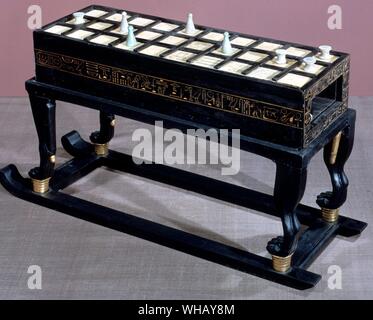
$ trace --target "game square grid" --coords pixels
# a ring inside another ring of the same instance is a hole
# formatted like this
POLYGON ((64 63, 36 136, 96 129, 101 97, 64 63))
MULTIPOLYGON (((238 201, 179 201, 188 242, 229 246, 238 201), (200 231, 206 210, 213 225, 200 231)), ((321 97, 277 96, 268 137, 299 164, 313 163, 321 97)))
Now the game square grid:
MULTIPOLYGON (((274 59, 260 63, 270 56, 263 51, 274 52, 284 45, 269 41, 260 41, 243 36, 232 37, 231 43, 233 47, 233 54, 239 54, 239 51, 248 46, 252 46, 255 50, 247 51, 237 56, 237 61, 230 61, 223 63, 225 58, 221 48, 212 42, 222 42, 224 38, 223 32, 208 31, 200 37, 189 43, 184 47, 192 51, 207 52, 195 59, 196 53, 182 50, 183 44, 188 41, 186 37, 177 36, 177 34, 187 35, 183 29, 166 36, 167 32, 171 32, 181 26, 163 21, 158 21, 135 15, 133 19, 129 19, 129 24, 145 28, 135 35, 138 39, 151 42, 143 49, 139 48, 145 44, 139 40, 135 47, 130 48, 126 46, 126 42, 119 43, 114 47, 125 50, 139 49, 139 53, 157 57, 161 56, 166 59, 186 63, 192 59, 191 64, 207 68, 215 68, 219 64, 218 71, 240 74, 251 67, 251 63, 261 64, 245 76, 270 81, 280 73, 279 68, 288 68, 303 58, 310 55, 312 51, 302 48, 291 46, 285 49, 288 56, 286 65, 278 65, 274 59), (173 51, 161 45, 180 46, 179 50, 173 51), (215 55, 206 55, 213 47, 215 55), (243 60, 249 62, 244 64, 243 60), (221 58, 216 56, 221 54, 221 58), (149 28, 145 27, 152 24, 149 28), (265 67, 272 66, 277 68, 265 67)), ((60 25, 54 25, 44 31, 56 34, 64 34, 71 38, 83 40, 89 37, 90 42, 102 45, 108 45, 118 40, 118 37, 100 33, 93 38, 94 33, 87 30, 92 29, 104 32, 115 25, 109 22, 121 23, 122 14, 118 12, 110 14, 106 11, 95 9, 85 13, 86 17, 97 18, 108 15, 105 20, 93 21, 85 18, 85 23, 90 22, 82 29, 74 30, 68 26, 60 25)), ((316 76, 326 69, 325 65, 316 63, 306 72, 303 63, 294 69, 297 73, 284 73, 277 82, 283 84, 301 88, 309 82, 316 76)), ((316 59, 325 63, 331 63, 337 60, 338 56, 333 55, 327 60, 321 60, 320 53, 316 55, 316 59)), ((109 33, 125 35, 127 32, 120 32, 120 28, 117 23, 118 27, 109 33)), ((186 36, 196 36, 204 30, 196 30, 195 34, 186 36)), ((66 23, 75 24, 75 18, 66 23)), ((127 14, 127 18, 132 17, 127 14)))

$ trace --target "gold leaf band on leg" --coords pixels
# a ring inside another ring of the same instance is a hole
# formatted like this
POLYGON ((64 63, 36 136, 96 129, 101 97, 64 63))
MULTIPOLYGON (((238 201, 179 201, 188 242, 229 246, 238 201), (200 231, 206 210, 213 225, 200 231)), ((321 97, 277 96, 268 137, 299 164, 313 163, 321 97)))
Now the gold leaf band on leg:
POLYGON ((278 272, 286 272, 290 269, 291 265, 292 256, 293 254, 290 255, 285 257, 283 257, 272 255, 272 261, 273 269, 278 272))
POLYGON ((322 216, 323 220, 329 223, 333 223, 337 221, 339 216, 339 208, 335 209, 321 208, 322 216))
POLYGON ((46 178, 48 179, 39 180, 35 179, 31 179, 32 181, 32 183, 33 191, 37 193, 46 193, 49 189, 49 182, 51 178, 46 178))
POLYGON ((342 134, 342 132, 340 132, 333 138, 331 152, 329 160, 330 164, 335 164, 337 157, 338 152, 341 138, 342 134))
POLYGON ((108 154, 108 143, 104 144, 94 144, 94 149, 96 154, 100 156, 103 156, 108 154))

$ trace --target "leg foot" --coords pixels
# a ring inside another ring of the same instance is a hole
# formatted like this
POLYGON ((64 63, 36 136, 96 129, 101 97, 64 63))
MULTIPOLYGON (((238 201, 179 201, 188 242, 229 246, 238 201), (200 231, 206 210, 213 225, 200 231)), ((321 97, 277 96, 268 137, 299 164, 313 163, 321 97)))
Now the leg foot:
POLYGON ((109 114, 101 111, 100 114, 100 130, 92 133, 90 139, 94 146, 94 150, 97 155, 102 156, 107 155, 108 151, 108 147, 109 141, 113 138, 114 134, 115 121, 115 117, 113 114, 109 114))

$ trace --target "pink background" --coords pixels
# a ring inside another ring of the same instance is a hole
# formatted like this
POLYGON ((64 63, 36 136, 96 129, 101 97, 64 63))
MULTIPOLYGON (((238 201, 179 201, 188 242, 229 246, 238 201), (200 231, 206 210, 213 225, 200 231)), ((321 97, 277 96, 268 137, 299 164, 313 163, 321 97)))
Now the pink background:
POLYGON ((0 82, 0 96, 25 96, 24 81, 33 76, 33 56, 32 31, 28 29, 27 24, 28 15, 27 10, 29 6, 35 4, 41 6, 43 11, 43 25, 90 4, 99 4, 156 15, 179 20, 185 20, 187 12, 193 12, 196 24, 201 24, 251 34, 317 46, 321 44, 330 44, 337 50, 351 53, 352 57, 350 95, 373 95, 373 79, 372 68, 373 40, 372 36, 373 26, 373 1, 369 0, 245 0, 110 0, 7 0, 1 0, 0 21, 1 25, 0 32, 1 45, 0 58, 1 77, 0 82), (327 26, 328 15, 327 11, 329 6, 335 4, 341 5, 343 12, 343 30, 329 30, 327 26))

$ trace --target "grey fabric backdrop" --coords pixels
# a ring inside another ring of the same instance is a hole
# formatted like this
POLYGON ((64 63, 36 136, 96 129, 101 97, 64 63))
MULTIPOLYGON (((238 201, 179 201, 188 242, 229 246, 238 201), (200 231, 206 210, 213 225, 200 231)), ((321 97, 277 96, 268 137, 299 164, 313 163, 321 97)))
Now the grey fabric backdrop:
MULTIPOLYGON (((26 202, 13 197, 0 186, 0 299, 38 299, 42 298, 55 299, 251 299, 343 299, 373 299, 373 259, 371 226, 360 237, 352 239, 336 238, 309 270, 322 274, 323 279, 316 288, 301 292, 145 241, 55 212, 26 202), (29 266, 35 264, 42 268, 42 290, 29 290, 27 284, 29 266), (328 288, 328 268, 333 264, 342 268, 342 290, 332 290, 328 288)), ((158 222, 261 254, 266 255, 265 247, 268 240, 281 232, 281 225, 278 220, 260 213, 147 180, 120 173, 116 173, 101 168, 67 189, 68 193, 158 222)), ((354 150, 346 169, 350 179, 349 197, 341 213, 372 224, 373 198, 372 188, 373 132, 372 128, 373 116, 372 108, 373 98, 352 98, 351 103, 358 111, 357 136, 354 150)), ((17 164, 23 174, 38 163, 36 134, 27 98, 1 98, 0 103, 0 167, 11 162, 17 164)), ((241 171, 239 175, 226 178, 230 182, 271 193, 274 180, 274 167, 272 162, 246 153, 241 153, 241 171)), ((98 126, 98 115, 93 111, 58 102, 57 114, 58 138, 72 129, 79 129, 85 139, 98 126)), ((303 202, 313 206, 317 194, 330 188, 328 175, 319 153, 310 164, 306 193, 303 202)), ((132 131, 140 126, 148 127, 119 117, 116 134, 111 144, 112 148, 130 153, 132 131)), ((207 168, 194 166, 191 170, 219 178, 220 169, 216 167, 207 168)), ((57 159, 60 163, 69 157, 59 144, 57 159)))

